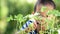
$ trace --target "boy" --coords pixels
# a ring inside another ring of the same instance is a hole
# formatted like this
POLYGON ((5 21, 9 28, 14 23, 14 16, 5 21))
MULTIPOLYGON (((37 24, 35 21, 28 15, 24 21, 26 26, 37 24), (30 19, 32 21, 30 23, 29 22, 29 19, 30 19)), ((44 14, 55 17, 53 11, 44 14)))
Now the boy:
MULTIPOLYGON (((47 17, 46 13, 48 10, 52 10, 56 8, 56 6, 54 2, 52 1, 54 0, 38 0, 34 8, 34 13, 37 12, 41 11, 41 9, 43 6, 47 7, 47 10, 43 11, 45 12, 40 12, 40 13, 43 17, 47 17)), ((39 33, 40 29, 40 27, 38 21, 35 22, 37 22, 37 26, 35 32, 38 33, 39 33)), ((43 27, 43 29, 44 29, 44 28, 43 27)))

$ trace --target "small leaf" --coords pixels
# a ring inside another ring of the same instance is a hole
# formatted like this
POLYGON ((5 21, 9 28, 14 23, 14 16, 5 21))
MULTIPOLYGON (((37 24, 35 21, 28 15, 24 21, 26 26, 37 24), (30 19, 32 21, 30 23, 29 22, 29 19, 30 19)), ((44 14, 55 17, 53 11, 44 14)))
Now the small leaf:
POLYGON ((43 12, 48 8, 44 6, 41 8, 41 12, 43 12))

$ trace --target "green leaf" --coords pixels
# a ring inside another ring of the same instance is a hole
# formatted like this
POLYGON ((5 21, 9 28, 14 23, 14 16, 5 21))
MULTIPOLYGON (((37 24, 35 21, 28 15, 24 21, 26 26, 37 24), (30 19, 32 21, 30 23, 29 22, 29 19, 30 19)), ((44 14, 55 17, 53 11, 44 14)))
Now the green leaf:
POLYGON ((47 13, 47 15, 51 15, 51 14, 55 16, 60 16, 60 12, 57 10, 49 10, 47 13))
POLYGON ((41 8, 41 12, 43 12, 48 8, 44 6, 41 8))

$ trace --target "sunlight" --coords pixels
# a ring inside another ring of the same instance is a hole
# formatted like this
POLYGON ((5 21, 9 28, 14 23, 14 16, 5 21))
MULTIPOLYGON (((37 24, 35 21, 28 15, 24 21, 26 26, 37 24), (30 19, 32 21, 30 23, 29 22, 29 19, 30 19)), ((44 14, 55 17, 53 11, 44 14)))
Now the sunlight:
POLYGON ((28 3, 32 3, 34 1, 32 0, 27 0, 28 3))

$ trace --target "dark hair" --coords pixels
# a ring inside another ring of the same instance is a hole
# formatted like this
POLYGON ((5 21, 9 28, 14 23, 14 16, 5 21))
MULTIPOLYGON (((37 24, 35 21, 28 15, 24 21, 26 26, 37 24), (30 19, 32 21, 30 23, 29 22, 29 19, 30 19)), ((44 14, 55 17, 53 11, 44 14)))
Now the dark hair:
POLYGON ((36 8, 38 4, 39 5, 42 3, 43 4, 47 2, 49 2, 54 8, 55 10, 56 6, 55 3, 51 0, 38 0, 35 5, 34 8, 34 12, 36 12, 36 8))

